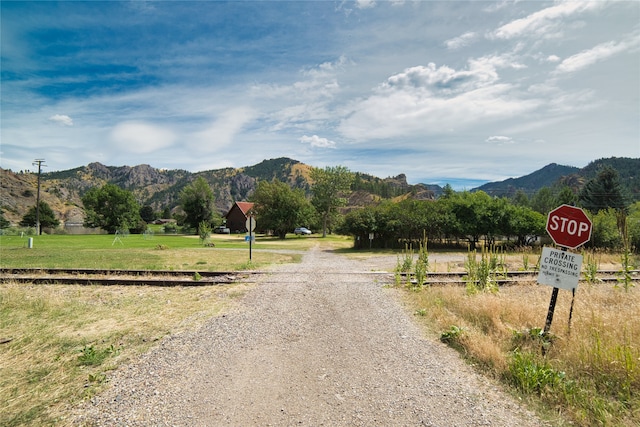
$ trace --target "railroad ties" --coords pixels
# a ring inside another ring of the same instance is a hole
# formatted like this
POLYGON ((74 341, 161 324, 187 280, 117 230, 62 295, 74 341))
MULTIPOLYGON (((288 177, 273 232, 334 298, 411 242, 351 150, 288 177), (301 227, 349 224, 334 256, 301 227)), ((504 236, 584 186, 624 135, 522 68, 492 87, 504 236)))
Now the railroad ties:
MULTIPOLYGON (((221 272, 186 270, 128 270, 106 269, 70 269, 48 268, 0 268, 0 282, 13 282, 37 284, 123 285, 132 286, 138 285, 155 286, 202 286, 227 284, 245 280, 250 277, 269 273, 255 270, 245 271, 221 272)), ((492 276, 492 280, 501 287, 520 283, 536 283, 538 271, 508 271, 492 276)), ((426 275, 423 285, 467 285, 466 272, 431 272, 426 275)), ((620 280, 620 272, 613 270, 598 270, 595 282, 614 282, 620 280)), ((366 271, 354 271, 353 274, 370 275, 387 283, 394 283, 394 272, 366 271)), ((400 273, 403 282, 415 280, 415 275, 411 273, 400 273)), ((640 270, 632 270, 630 273, 634 282, 640 281, 640 270)), ((584 277, 580 281, 587 281, 584 277)))
POLYGON ((70 284, 93 285, 157 286, 161 287, 178 286, 200 286, 230 284, 244 279, 255 273, 242 271, 228 272, 194 271, 188 270, 129 270, 107 269, 74 269, 52 268, 0 268, 0 282, 6 282, 11 281, 20 283, 43 284, 70 284))

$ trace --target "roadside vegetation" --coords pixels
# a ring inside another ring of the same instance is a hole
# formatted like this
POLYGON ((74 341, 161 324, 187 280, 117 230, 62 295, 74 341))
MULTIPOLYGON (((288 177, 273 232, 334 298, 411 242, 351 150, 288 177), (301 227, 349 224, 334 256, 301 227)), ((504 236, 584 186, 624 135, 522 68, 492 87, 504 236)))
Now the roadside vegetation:
MULTIPOLYGON (((552 326, 548 334, 543 332, 552 290, 549 286, 526 283, 498 287, 491 277, 506 277, 506 271, 527 270, 537 263, 535 254, 507 253, 493 251, 469 252, 464 265, 453 265, 446 268, 467 272, 468 286, 422 285, 414 278, 429 275, 423 271, 429 263, 426 245, 415 252, 406 249, 398 259, 396 270, 412 272, 414 280, 396 280, 396 285, 404 290, 405 301, 428 333, 455 349, 472 364, 487 374, 505 383, 522 399, 535 407, 556 425, 601 426, 640 426, 640 318, 637 313, 640 302, 640 286, 636 286, 638 279, 626 280, 620 253, 584 252, 583 281, 578 288, 574 299, 571 291, 560 290, 552 326), (588 270, 596 270, 602 265, 619 272, 619 282, 609 283, 599 282, 588 270)), ((640 262, 636 256, 632 261, 636 267, 640 262)))
POLYGON ((8 282, 0 285, 0 365, 2 372, 0 379, 0 426, 29 426, 70 425, 66 418, 71 404, 90 397, 105 385, 107 372, 147 350, 165 336, 196 327, 210 317, 224 313, 237 297, 243 295, 250 286, 242 284, 219 286, 160 288, 147 287, 55 285, 26 285, 8 282))
MULTIPOLYGON (((24 426, 67 425, 70 405, 82 399, 89 398, 105 385, 106 373, 149 349, 165 336, 196 327, 208 319, 223 313, 253 285, 241 284, 167 288, 112 286, 26 285, 13 282, 1 282, 0 290, 0 426, 24 426)), ((255 243, 252 260, 248 261, 248 244, 241 235, 213 235, 209 237, 216 247, 203 247, 197 236, 171 235, 127 235, 116 240, 114 235, 53 235, 33 236, 33 248, 27 248, 28 235, 0 235, 0 258, 4 268, 35 267, 70 268, 226 271, 240 269, 264 267, 276 263, 298 262, 306 249, 317 244, 319 240, 316 236, 291 236, 284 240, 272 237, 258 236, 255 243)), ((332 236, 321 241, 327 248, 344 248, 351 245, 351 239, 344 236, 332 236)))

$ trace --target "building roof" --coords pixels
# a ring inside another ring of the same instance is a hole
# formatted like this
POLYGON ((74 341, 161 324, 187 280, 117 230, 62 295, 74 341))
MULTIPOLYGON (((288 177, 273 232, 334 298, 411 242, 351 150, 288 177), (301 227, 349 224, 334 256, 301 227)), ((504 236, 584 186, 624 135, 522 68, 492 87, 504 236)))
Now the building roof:
POLYGON ((236 204, 245 215, 253 208, 254 204, 255 203, 247 202, 236 202, 236 204))

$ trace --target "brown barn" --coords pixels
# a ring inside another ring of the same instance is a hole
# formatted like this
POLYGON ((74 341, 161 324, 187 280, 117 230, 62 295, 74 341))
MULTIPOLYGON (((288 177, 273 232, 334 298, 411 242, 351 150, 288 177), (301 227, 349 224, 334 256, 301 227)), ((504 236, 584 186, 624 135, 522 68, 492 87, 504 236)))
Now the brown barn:
POLYGON ((248 231, 245 224, 250 212, 254 205, 254 203, 246 202, 235 202, 229 211, 225 216, 226 220, 226 226, 230 229, 231 233, 242 233, 248 231))

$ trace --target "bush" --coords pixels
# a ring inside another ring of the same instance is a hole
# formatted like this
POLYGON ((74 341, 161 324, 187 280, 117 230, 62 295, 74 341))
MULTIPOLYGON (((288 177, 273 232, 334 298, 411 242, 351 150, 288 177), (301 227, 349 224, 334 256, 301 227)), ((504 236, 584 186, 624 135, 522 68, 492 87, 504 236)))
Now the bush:
POLYGON ((164 233, 176 233, 177 231, 177 225, 174 223, 168 223, 163 226, 164 233))
POLYGON ((596 247, 606 249, 618 249, 622 248, 623 244, 617 224, 617 220, 616 211, 612 209, 602 210, 592 218, 593 225, 592 229, 591 244, 596 247))
POLYGON ((565 374, 554 369, 548 361, 531 353, 522 353, 516 350, 512 355, 509 365, 509 372, 513 384, 524 393, 529 394, 534 393, 541 395, 553 390, 562 384, 565 378, 565 374))

